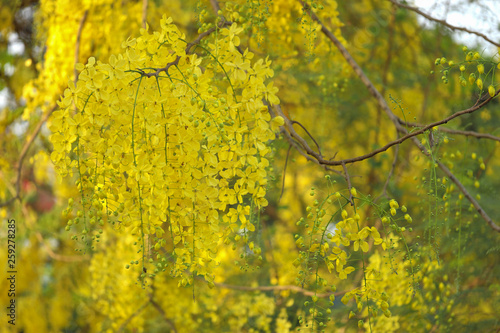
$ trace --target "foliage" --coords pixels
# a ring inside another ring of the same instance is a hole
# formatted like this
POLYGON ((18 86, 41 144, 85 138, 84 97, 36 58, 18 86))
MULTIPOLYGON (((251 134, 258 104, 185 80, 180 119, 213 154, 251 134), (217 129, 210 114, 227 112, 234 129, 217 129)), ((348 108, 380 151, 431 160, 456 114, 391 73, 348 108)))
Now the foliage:
MULTIPOLYGON (((2 220, 17 219, 17 312, 16 327, 1 324, 0 332, 237 332, 342 331, 397 332, 496 331, 500 326, 495 310, 500 306, 498 247, 498 159, 495 153, 498 139, 498 56, 481 53, 479 45, 460 46, 444 28, 426 29, 416 21, 420 10, 392 0, 355 2, 264 0, 230 1, 42 1, 2 2, 0 26, 0 87, 8 88, 7 103, 0 115, 1 158, 0 196, 2 220), (25 46, 17 55, 7 50, 16 36, 25 46)), ((2 305, 10 302, 7 293, 0 294, 2 305)), ((2 226, 2 247, 7 234, 2 226)))

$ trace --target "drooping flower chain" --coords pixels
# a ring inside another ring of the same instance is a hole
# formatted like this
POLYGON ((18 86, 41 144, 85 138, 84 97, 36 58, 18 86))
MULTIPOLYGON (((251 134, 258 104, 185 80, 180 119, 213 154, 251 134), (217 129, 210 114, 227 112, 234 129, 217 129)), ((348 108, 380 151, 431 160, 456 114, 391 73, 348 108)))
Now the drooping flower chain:
POLYGON ((145 238, 156 251, 162 249, 171 254, 176 263, 174 275, 181 275, 185 269, 209 277, 217 248, 230 234, 241 230, 252 231, 256 228, 249 219, 250 206, 266 207, 267 166, 270 149, 266 143, 276 136, 271 128, 281 124, 282 119, 271 120, 264 99, 273 104, 279 103, 274 86, 263 82, 274 75, 269 61, 261 59, 251 64, 252 52, 238 52, 240 30, 235 23, 229 29, 220 29, 205 49, 203 57, 186 53, 185 37, 172 22, 171 18, 161 20, 161 31, 152 33, 142 28, 140 37, 123 42, 124 53, 110 58, 107 64, 90 58, 86 65, 79 64, 80 74, 76 86, 70 82, 60 103, 60 110, 54 112, 51 121, 53 152, 51 157, 60 176, 75 176, 81 200, 72 224, 82 223, 84 235, 97 233, 106 220, 136 235, 142 243, 142 266, 147 252, 145 238), (149 78, 145 73, 152 73, 168 64, 169 69, 149 78))

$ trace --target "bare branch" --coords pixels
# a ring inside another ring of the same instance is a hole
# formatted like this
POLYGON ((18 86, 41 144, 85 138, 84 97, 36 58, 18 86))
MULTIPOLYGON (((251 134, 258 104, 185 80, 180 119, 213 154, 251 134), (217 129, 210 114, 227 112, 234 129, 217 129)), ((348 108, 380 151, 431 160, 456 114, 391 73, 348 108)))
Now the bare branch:
MULTIPOLYGON (((168 73, 169 68, 173 66, 177 65, 181 57, 177 56, 175 60, 169 63, 164 67, 157 69, 153 72, 148 73, 141 71, 141 75, 148 77, 156 77, 162 72, 168 73)), ((213 27, 206 31, 198 35, 198 36, 193 42, 187 43, 185 50, 186 54, 191 54, 191 48, 196 45, 199 44, 202 39, 207 36, 214 32, 217 28, 213 27)), ((218 29, 225 26, 229 26, 233 23, 231 22, 223 20, 218 24, 218 29)))
MULTIPOLYGON (((481 108, 487 104, 500 93, 498 89, 494 95, 483 101, 479 101, 471 108, 456 113, 440 121, 428 125, 417 131, 410 133, 401 124, 401 120, 392 112, 384 98, 372 83, 342 44, 311 10, 307 4, 300 0, 297 0, 301 3, 312 19, 320 24, 321 30, 332 42, 337 48, 370 92, 376 99, 380 107, 384 110, 391 120, 398 131, 407 135, 390 143, 385 146, 366 155, 353 159, 340 161, 340 164, 345 163, 350 163, 368 158, 377 154, 382 151, 384 151, 395 144, 398 144, 410 138, 420 149, 426 156, 430 155, 415 136, 424 132, 429 129, 445 123, 464 114, 471 113, 481 108)), ((454 182, 464 195, 472 204, 483 218, 494 231, 500 232, 500 226, 496 225, 461 183, 444 164, 437 162, 440 169, 454 182)), ((326 161, 319 156, 309 148, 306 152, 316 158, 320 164, 338 165, 339 161, 326 161)), ((304 149, 309 146, 303 145, 304 149)))
POLYGON ((150 301, 149 300, 143 304, 133 313, 122 323, 118 329, 118 332, 123 332, 132 319, 137 316, 149 305, 150 301))
POLYGON ((379 198, 385 195, 387 195, 387 188, 389 184, 391 178, 394 172, 398 157, 399 151, 399 145, 396 145, 395 149, 394 158, 390 170, 383 188, 383 190, 380 196, 373 201, 375 201, 379 198))
POLYGON ((311 11, 310 7, 301 0, 298 0, 303 6, 306 11, 314 21, 321 25, 321 31, 337 48, 340 52, 344 58, 353 69, 356 74, 367 88, 371 95, 375 97, 379 105, 386 113, 390 119, 395 125, 399 132, 405 132, 405 129, 397 121, 398 117, 394 115, 384 98, 372 83, 361 68, 352 57, 344 46, 326 26, 322 22, 313 11, 311 11))
POLYGON ((165 312, 161 306, 153 299, 152 295, 150 295, 150 302, 153 306, 162 316, 165 322, 169 324, 169 325, 172 329, 174 333, 176 333, 178 332, 174 323, 171 319, 168 318, 165 312))
POLYGON ((210 2, 215 13, 217 14, 220 9, 221 9, 219 4, 217 0, 210 0, 210 2))
POLYGON ((77 34, 77 37, 75 47, 74 71, 74 81, 75 85, 76 85, 78 78, 78 72, 76 68, 76 65, 79 61, 79 55, 81 39, 82 30, 88 15, 88 10, 86 10, 81 18, 77 34))
POLYGON ((35 128, 33 132, 29 137, 28 141, 25 144, 19 156, 19 159, 17 164, 16 191, 15 196, 8 200, 2 203, 0 203, 0 207, 3 207, 9 205, 16 200, 20 199, 21 187, 21 181, 22 167, 26 156, 29 149, 35 140, 41 129, 43 125, 54 111, 57 109, 57 104, 45 114, 35 128))
MULTIPOLYGON (((286 128, 292 137, 299 142, 307 154, 312 156, 321 164, 335 166, 339 166, 345 163, 346 164, 358 162, 372 157, 387 150, 391 147, 402 143, 408 139, 424 133, 428 130, 446 123, 456 118, 466 114, 475 112, 483 107, 491 101, 493 97, 491 97, 482 103, 465 110, 459 111, 442 120, 434 122, 424 126, 418 130, 409 133, 401 124, 405 124, 401 119, 397 117, 390 111, 394 117, 396 126, 399 131, 407 134, 397 139, 388 143, 382 147, 360 156, 341 160, 327 160, 310 148, 306 141, 296 133, 292 126, 293 123, 286 117, 279 106, 275 106, 275 109, 278 114, 284 118, 286 128)), ((384 106, 388 108, 386 102, 382 98, 384 106)), ((499 94, 500 90, 496 92, 495 96, 499 94)))
POLYGON ((500 142, 500 137, 495 136, 490 134, 480 133, 472 131, 467 131, 457 130, 446 128, 444 128, 440 127, 439 130, 447 133, 474 137, 479 139, 484 138, 500 142))
MULTIPOLYGON (((487 133, 481 133, 473 131, 468 131, 452 129, 444 127, 439 127, 438 130, 445 133, 460 135, 474 137, 478 139, 488 139, 500 142, 500 137, 487 133)), ((400 119, 400 123, 403 125, 413 127, 423 127, 424 125, 422 124, 410 122, 404 122, 404 121, 400 119)))
MULTIPOLYGON (((24 160, 29 149, 38 135, 43 125, 57 108, 57 105, 54 105, 42 118, 35 128, 32 134, 30 135, 28 140, 23 147, 18 159, 17 167, 16 188, 15 195, 10 199, 2 203, 0 203, 0 207, 8 206, 16 200, 20 199, 21 187, 21 180, 22 168, 24 160)), ((78 79, 76 67, 76 63, 78 63, 79 55, 80 44, 83 27, 88 15, 88 10, 86 10, 83 15, 80 21, 75 48, 75 67, 74 71, 75 79, 75 86, 78 79)))
POLYGON ((246 286, 231 285, 222 283, 215 283, 215 286, 222 288, 237 290, 246 291, 282 291, 289 290, 301 293, 306 296, 316 296, 320 298, 325 298, 331 295, 339 296, 344 295, 348 291, 343 291, 332 293, 334 292, 318 293, 304 289, 298 286, 292 285, 263 286, 252 287, 246 286))
POLYGON ((287 165, 290 153, 292 146, 290 143, 288 150, 287 151, 283 173, 282 186, 280 196, 278 200, 279 203, 282 197, 284 192, 285 182, 286 173, 287 165))
POLYGON ((292 132, 287 131, 288 126, 292 126, 290 121, 286 115, 282 111, 280 105, 275 105, 272 107, 264 99, 264 104, 267 105, 269 112, 273 118, 277 115, 281 115, 284 120, 286 125, 289 123, 291 124, 287 126, 281 126, 280 129, 280 133, 284 135, 289 143, 296 149, 296 151, 309 161, 313 162, 319 165, 325 169, 325 170, 333 172, 339 175, 343 175, 341 172, 328 167, 325 165, 320 163, 317 159, 310 156, 303 151, 301 147, 297 141, 295 141, 293 137, 300 138, 302 142, 306 144, 308 148, 309 147, 303 138, 294 131, 292 137, 292 132))
POLYGON ((470 34, 473 34, 484 39, 486 41, 500 48, 500 43, 494 41, 490 39, 485 35, 481 33, 467 29, 468 28, 458 27, 450 24, 445 20, 437 19, 423 12, 418 8, 403 4, 398 1, 394 0, 389 0, 390 2, 399 7, 407 9, 412 11, 424 17, 429 20, 439 23, 451 29, 452 30, 456 30, 466 32, 470 34))
POLYGON ((148 4, 148 0, 143 0, 142 15, 142 26, 145 30, 146 29, 147 23, 147 14, 148 4))
POLYGON ((321 150, 319 145, 312 135, 310 133, 300 122, 293 120, 292 119, 292 124, 298 124, 308 135, 315 144, 318 150, 319 155, 321 156, 321 150))
POLYGON ((349 193, 349 201, 352 207, 353 206, 354 206, 353 196, 351 191, 352 187, 350 180, 350 178, 347 169, 346 165, 343 161, 342 165, 344 172, 344 178, 346 179, 348 187, 349 193))

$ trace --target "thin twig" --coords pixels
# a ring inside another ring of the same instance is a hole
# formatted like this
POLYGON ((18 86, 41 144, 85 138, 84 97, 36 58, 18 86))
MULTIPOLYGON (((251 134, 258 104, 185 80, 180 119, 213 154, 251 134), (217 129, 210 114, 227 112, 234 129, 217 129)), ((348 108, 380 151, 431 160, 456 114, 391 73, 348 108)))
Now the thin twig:
POLYGON ((347 291, 343 291, 332 293, 334 292, 318 293, 304 289, 298 286, 292 285, 263 286, 252 287, 246 286, 231 285, 222 283, 215 283, 215 286, 222 288, 237 290, 246 291, 282 291, 289 290, 301 293, 306 296, 316 296, 320 298, 325 298, 331 295, 339 296, 347 293, 347 291))
POLYGON ((75 49, 74 70, 74 79, 75 87, 78 79, 78 72, 76 68, 76 65, 79 61, 80 46, 81 40, 81 36, 83 28, 84 25, 88 15, 88 10, 85 10, 85 11, 80 21, 79 28, 78 27, 77 37, 75 45, 75 49))
POLYGON ((155 301, 151 295, 150 294, 150 299, 149 301, 153 306, 162 316, 165 322, 169 324, 173 331, 173 332, 177 333, 178 332, 174 323, 171 319, 168 318, 165 312, 161 306, 155 301))
MULTIPOLYGON (((358 162, 372 157, 387 150, 391 147, 402 143, 411 138, 424 133, 428 130, 446 123, 456 118, 466 114, 472 113, 480 109, 490 102, 493 97, 491 97, 480 104, 465 110, 459 111, 442 120, 431 123, 415 131, 409 133, 401 124, 405 124, 397 116, 394 119, 398 131, 407 134, 393 141, 388 143, 382 147, 360 156, 339 160, 327 160, 310 148, 306 141, 296 133, 292 126, 292 122, 285 117, 282 110, 279 106, 275 106, 275 109, 278 114, 284 118, 285 122, 286 128, 293 138, 298 141, 307 154, 313 156, 321 164, 336 166, 358 162)), ((498 90, 495 95, 499 94, 500 90, 498 90)), ((388 107, 384 99, 383 102, 388 107)), ((393 116, 394 114, 390 111, 393 116)))
POLYGON ((348 187, 349 193, 349 201, 352 207, 353 206, 354 206, 353 196, 351 191, 352 187, 349 175, 347 169, 346 165, 343 161, 342 165, 344 172, 344 178, 346 179, 348 187))
MULTIPOLYGON (((26 142, 19 156, 19 159, 17 165, 16 190, 15 195, 10 199, 2 203, 0 203, 0 207, 8 206, 16 200, 20 199, 21 187, 21 179, 22 169, 23 163, 29 149, 38 135, 43 125, 57 108, 57 105, 54 105, 42 118, 35 128, 33 132, 29 137, 28 141, 26 142)), ((77 34, 75 49, 75 58, 74 62, 75 64, 74 73, 75 77, 74 81, 76 85, 78 78, 77 74, 76 65, 79 59, 79 55, 80 45, 82 30, 88 15, 88 10, 86 10, 81 18, 77 34)))
POLYGON ((149 304, 150 302, 149 300, 143 304, 133 313, 122 323, 118 329, 118 332, 123 332, 126 327, 134 317, 138 316, 149 304))
MULTIPOLYGON (((474 137, 478 139, 488 139, 500 142, 500 137, 487 133, 481 133, 473 131, 468 131, 452 129, 444 127, 438 127, 438 130, 446 133, 460 135, 474 137)), ((405 122, 402 120, 400 120, 400 123, 405 126, 414 127, 423 127, 424 125, 422 124, 410 122, 405 122)))
POLYGON ((217 0, 210 0, 210 2, 215 13, 217 14, 220 9, 221 9, 219 4, 217 0))
POLYGON ((48 255, 53 259, 58 261, 67 262, 77 262, 88 261, 90 258, 86 255, 81 255, 71 256, 58 254, 53 251, 48 244, 46 244, 42 234, 38 231, 36 231, 35 234, 38 239, 43 246, 44 246, 47 251, 48 255))
MULTIPOLYGON (((153 72, 147 73, 141 70, 141 75, 148 77, 157 77, 162 72, 168 73, 169 68, 178 65, 181 58, 180 56, 177 56, 175 60, 169 63, 164 67, 158 68, 153 72)), ((212 27, 206 31, 198 35, 198 36, 193 42, 187 43, 185 50, 186 54, 191 54, 191 48, 196 45, 200 43, 203 38, 209 35, 217 29, 216 27, 212 27)), ((219 28, 232 25, 232 22, 227 21, 223 20, 218 24, 219 28)))
POLYGON ((320 147, 316 140, 314 138, 310 133, 300 122, 293 120, 291 120, 292 124, 298 124, 308 135, 315 144, 318 150, 319 155, 322 156, 320 147))
POLYGON ((147 14, 148 4, 148 0, 143 0, 142 15, 142 28, 145 29, 146 29, 147 23, 147 14))
POLYGON ((284 168, 283 173, 282 186, 280 196, 278 200, 278 204, 279 203, 282 197, 284 192, 285 182, 286 173, 287 165, 290 153, 292 146, 290 143, 287 153, 284 168))
POLYGON ((475 138, 479 139, 483 138, 492 140, 500 142, 500 137, 485 133, 480 133, 472 131, 465 131, 452 129, 446 128, 440 128, 442 127, 438 128, 440 131, 452 134, 475 137, 475 138))
POLYGON ((57 104, 45 114, 35 128, 33 132, 29 137, 28 141, 25 144, 20 154, 16 169, 17 169, 16 186, 16 191, 15 196, 8 200, 2 203, 0 203, 0 207, 3 207, 9 205, 16 200, 20 199, 21 187, 21 183, 22 167, 26 156, 29 149, 35 140, 41 129, 43 124, 44 124, 53 112, 57 108, 57 104))
POLYGON ((446 20, 437 19, 423 12, 418 8, 403 4, 398 1, 394 0, 389 0, 390 2, 399 7, 407 9, 412 11, 424 17, 429 20, 439 23, 453 30, 457 30, 465 32, 476 35, 482 38, 486 41, 500 48, 500 43, 494 41, 490 39, 485 35, 481 33, 467 29, 467 28, 460 27, 449 24, 446 20))
POLYGON ((305 150, 292 136, 284 127, 281 131, 281 132, 285 137, 291 146, 292 145, 296 150, 296 151, 309 161, 319 165, 320 166, 326 170, 329 171, 333 172, 339 175, 343 175, 340 171, 330 168, 326 165, 320 163, 316 158, 312 157, 305 152, 303 151, 305 150))
POLYGON ((396 145, 395 149, 394 158, 391 166, 391 170, 390 170, 385 183, 383 187, 382 193, 376 198, 374 200, 375 203, 379 198, 383 196, 387 196, 387 188, 394 172, 398 157, 400 145, 396 145))

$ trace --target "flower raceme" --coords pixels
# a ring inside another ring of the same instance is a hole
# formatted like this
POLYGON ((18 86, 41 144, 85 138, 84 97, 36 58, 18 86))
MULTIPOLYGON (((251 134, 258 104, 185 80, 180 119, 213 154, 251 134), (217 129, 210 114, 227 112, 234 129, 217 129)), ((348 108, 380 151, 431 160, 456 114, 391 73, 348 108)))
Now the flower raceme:
POLYGON ((151 33, 141 28, 141 36, 122 43, 123 53, 109 58, 108 64, 91 57, 86 65, 78 64, 79 78, 76 84, 70 83, 51 121, 53 152, 51 157, 59 174, 64 177, 75 176, 81 200, 75 207, 77 217, 69 225, 83 222, 85 235, 96 234, 105 222, 137 236, 142 246, 142 267, 148 265, 145 259, 151 249, 167 254, 176 267, 170 272, 175 276, 182 276, 187 271, 205 276, 208 281, 212 281, 211 269, 215 264, 215 254, 222 241, 237 232, 256 230, 250 218, 252 209, 266 206, 267 170, 270 151, 268 142, 276 137, 274 131, 284 119, 271 120, 265 103, 278 104, 277 89, 267 80, 274 75, 269 60, 260 59, 252 63, 253 54, 247 51, 242 54, 234 47, 239 45, 238 33, 242 31, 234 24, 208 40, 205 46, 188 45, 184 36, 169 18, 163 17, 160 31, 151 33), (191 48, 203 54, 190 54, 191 48))

